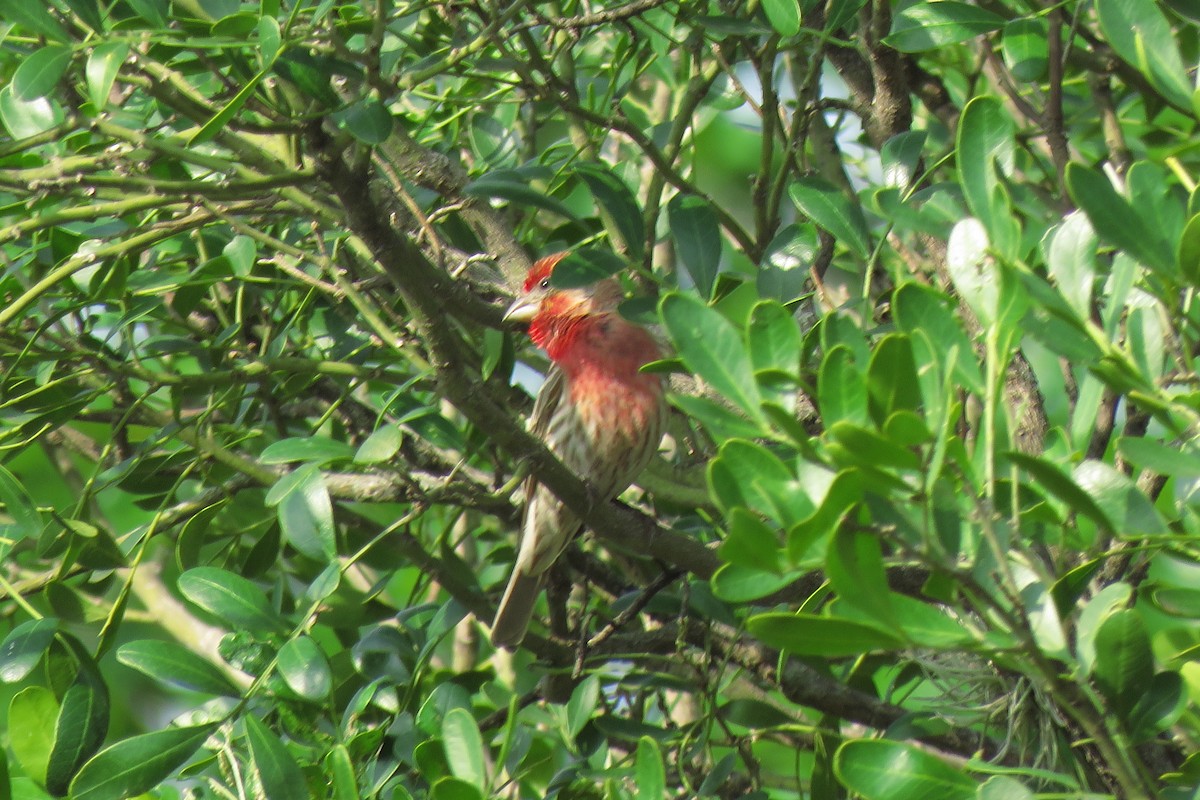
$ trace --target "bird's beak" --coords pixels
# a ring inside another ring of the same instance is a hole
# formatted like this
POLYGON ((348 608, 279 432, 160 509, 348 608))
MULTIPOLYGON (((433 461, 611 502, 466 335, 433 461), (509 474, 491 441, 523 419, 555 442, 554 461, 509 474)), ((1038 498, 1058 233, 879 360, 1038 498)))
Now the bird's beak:
POLYGON ((536 316, 540 303, 539 299, 527 297, 519 297, 506 311, 503 318, 503 322, 528 323, 536 316))

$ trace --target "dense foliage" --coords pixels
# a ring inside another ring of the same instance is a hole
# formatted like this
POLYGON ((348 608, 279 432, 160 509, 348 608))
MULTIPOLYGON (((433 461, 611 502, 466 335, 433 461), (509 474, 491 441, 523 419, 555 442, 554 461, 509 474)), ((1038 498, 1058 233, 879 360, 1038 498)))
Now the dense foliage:
POLYGON ((1200 518, 1198 510, 1200 199, 1193 65, 1200 54, 1196 4, 1182 0, 923 2, 820 0, 546 2, 263 0, 0 0, 0 294, 0 675, 5 732, 0 797, 395 798, 977 798, 1200 797, 1200 518), (622 503, 600 504, 522 428, 545 359, 500 322, 503 306, 532 257, 572 247, 556 281, 619 273, 630 290, 629 317, 657 325, 672 346, 673 421, 661 455, 622 503), (520 481, 532 469, 593 531, 564 557, 531 634, 516 654, 492 651, 484 631, 514 555, 520 481))

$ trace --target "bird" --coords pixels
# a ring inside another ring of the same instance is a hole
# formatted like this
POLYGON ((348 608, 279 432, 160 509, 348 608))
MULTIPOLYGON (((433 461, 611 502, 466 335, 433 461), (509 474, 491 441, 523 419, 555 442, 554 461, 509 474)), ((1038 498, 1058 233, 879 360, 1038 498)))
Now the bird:
MULTIPOLYGON (((507 322, 528 323, 528 335, 550 358, 551 366, 535 401, 529 429, 568 468, 587 483, 593 501, 608 502, 628 487, 657 451, 668 414, 662 379, 656 374, 640 371, 643 365, 662 358, 661 348, 647 329, 623 318, 617 310, 624 297, 619 283, 611 277, 580 288, 562 289, 551 284, 551 275, 568 250, 537 259, 527 274, 522 293, 503 315, 507 322)), ((491 628, 491 642, 498 648, 516 649, 523 640, 547 572, 582 527, 581 520, 532 475, 523 484, 524 509, 517 557, 491 628)))

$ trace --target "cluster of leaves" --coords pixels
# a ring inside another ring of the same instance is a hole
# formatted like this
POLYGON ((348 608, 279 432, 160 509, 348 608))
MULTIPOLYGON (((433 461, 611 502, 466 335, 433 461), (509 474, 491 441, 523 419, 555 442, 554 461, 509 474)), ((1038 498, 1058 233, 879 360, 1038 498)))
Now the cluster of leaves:
POLYGON ((1195 504, 1200 256, 1200 158, 1189 145, 1198 110, 1186 68, 1200 48, 1190 3, 1117 0, 1057 4, 784 0, 581 4, 295 0, 0 0, 0 255, 0 564, 0 677, 6 720, 0 790, 19 798, 230 797, 894 797, 976 798, 1197 796, 1200 525, 1195 504), (585 488, 521 429, 528 394, 512 384, 518 341, 499 324, 504 296, 535 254, 574 247, 555 280, 581 282, 622 271, 640 294, 629 315, 661 324, 677 351, 656 369, 676 373, 670 455, 650 467, 637 506, 592 507, 585 488), (536 629, 517 654, 495 653, 480 634, 513 556, 521 462, 586 520, 595 537, 568 553, 536 629))

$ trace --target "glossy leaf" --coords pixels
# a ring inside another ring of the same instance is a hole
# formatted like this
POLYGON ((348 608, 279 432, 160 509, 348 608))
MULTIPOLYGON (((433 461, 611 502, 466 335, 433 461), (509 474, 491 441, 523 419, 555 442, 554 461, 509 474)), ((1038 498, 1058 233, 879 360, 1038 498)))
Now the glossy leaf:
POLYGON ((844 785, 867 800, 974 800, 977 783, 953 766, 928 752, 910 744, 885 740, 862 740, 846 741, 835 754, 835 771, 844 785))
POLYGON ((324 562, 332 561, 337 555, 336 533, 334 528, 332 502, 322 474, 316 465, 308 464, 294 471, 295 481, 279 501, 277 511, 281 529, 286 540, 302 554, 312 559, 324 562))
POLYGON ((730 322, 717 311, 707 306, 693 296, 673 292, 662 299, 660 306, 660 314, 685 364, 723 396, 730 400, 753 420, 762 420, 760 408, 761 399, 753 374, 751 361, 742 337, 730 322))
POLYGON ((69 66, 72 56, 72 48, 60 45, 48 44, 37 49, 23 60, 13 75, 11 85, 16 97, 21 100, 28 101, 51 94, 69 66))
POLYGON ((884 43, 903 52, 921 52, 965 41, 1000 28, 1004 23, 1004 19, 996 14, 979 7, 952 0, 941 0, 937 2, 918 2, 906 7, 894 16, 892 32, 884 39, 884 43))
POLYGON ((253 715, 245 715, 246 735, 250 748, 255 776, 265 798, 269 800, 286 800, 308 796, 309 792, 299 765, 280 738, 253 715))
POLYGON ((117 660, 121 663, 167 685, 173 686, 187 690, 227 696, 237 696, 237 691, 223 672, 211 663, 180 644, 169 641, 138 640, 121 645, 117 652, 117 660))
POLYGON ((108 731, 110 702, 108 690, 93 663, 81 671, 81 678, 67 690, 63 697, 54 729, 54 745, 49 758, 46 771, 46 786, 55 795, 65 794, 73 778, 83 763, 98 751, 108 731))
POLYGON ((1016 238, 1015 220, 1010 213, 1008 194, 1001 181, 1001 176, 1011 174, 1015 167, 1015 123, 998 100, 991 97, 976 97, 965 106, 957 133, 956 155, 960 183, 970 211, 982 223, 993 246, 1003 254, 1009 255, 1016 238))
POLYGON ((42 686, 33 685, 25 688, 13 695, 8 707, 7 726, 10 747, 24 773, 40 783, 44 783, 47 767, 54 744, 54 730, 50 722, 58 717, 59 707, 53 692, 42 686))
POLYGON ((575 168, 576 174, 587 186, 599 206, 604 209, 618 232, 626 252, 631 260, 640 261, 643 253, 645 235, 641 210, 632 191, 609 167, 599 162, 578 164, 575 168))
POLYGON ((1176 270, 1175 249, 1155 231, 1147 228, 1128 201, 1118 193, 1104 174, 1075 163, 1067 165, 1066 180, 1072 199, 1089 217, 1093 228, 1101 239, 1125 251, 1149 269, 1166 276, 1172 275, 1176 270))
POLYGON ((667 796, 666 783, 666 776, 662 753, 657 742, 649 737, 642 737, 637 744, 634 767, 637 787, 636 800, 658 800, 667 796))
POLYGON ((447 762, 453 775, 483 791, 487 785, 487 774, 482 737, 477 723, 469 711, 463 708, 454 708, 447 712, 442 724, 442 741, 445 748, 447 762))
POLYGON ((85 69, 89 99, 96 108, 102 110, 107 107, 115 80, 129 53, 129 44, 123 41, 113 41, 98 44, 89 55, 85 69))
POLYGON ((367 437, 358 448, 353 457, 354 462, 361 464, 374 464, 387 461, 394 457, 399 450, 403 439, 403 433, 399 427, 391 424, 384 424, 367 437))
POLYGON ((763 0, 762 7, 772 27, 782 36, 792 36, 800 32, 801 20, 800 6, 798 0, 763 0))
POLYGON ((1096 660, 1094 674, 1097 685, 1120 715, 1126 718, 1153 678, 1153 659, 1144 622, 1136 610, 1113 611, 1101 625, 1096 635, 1096 660))
POLYGON ((58 620, 50 617, 22 622, 8 634, 0 645, 0 681, 7 683, 15 683, 21 681, 33 671, 52 642, 58 628, 58 620))
POLYGON ((171 776, 190 759, 216 729, 216 725, 201 725, 192 727, 170 728, 128 738, 115 743, 102 751, 86 763, 71 783, 70 793, 73 800, 120 800, 146 792, 171 776))
POLYGON ((668 204, 668 219, 678 258, 702 297, 711 297, 721 258, 721 239, 718 221, 707 201, 697 196, 678 194, 668 204))
POLYGON ((773 530, 746 507, 738 506, 729 513, 729 531, 719 550, 720 556, 728 562, 767 572, 779 572, 781 564, 780 559, 780 547, 778 535, 773 530))
POLYGON ((1002 53, 1006 65, 1014 77, 1019 81, 1029 82, 1038 81, 1045 77, 1049 63, 1047 33, 1047 26, 1043 19, 1023 17, 1009 21, 1004 27, 1002 41, 1002 53))
POLYGON ((1121 58, 1141 72, 1167 99, 1185 109, 1191 109, 1193 88, 1188 78, 1174 33, 1158 4, 1151 0, 1097 0, 1096 9, 1101 27, 1109 43, 1121 58))
POLYGON ((309 636, 300 636, 289 641, 280 648, 277 658, 277 667, 281 676, 293 692, 308 700, 319 701, 328 696, 332 688, 333 680, 328 660, 318 644, 309 636))
POLYGON ((818 385, 818 405, 827 424, 843 421, 858 424, 865 424, 869 421, 868 404, 868 389, 863 367, 855 364, 854 356, 848 346, 838 345, 827 352, 821 363, 818 385))
POLYGON ((860 258, 867 258, 870 252, 869 233, 860 207, 835 187, 817 177, 800 179, 789 187, 789 193, 799 210, 845 245, 860 258))
POLYGON ((256 585, 243 577, 215 567, 196 567, 182 574, 178 581, 179 589, 186 599, 216 618, 233 626, 245 628, 252 631, 277 632, 284 630, 283 622, 269 602, 264 592, 256 585))
POLYGON ((296 462, 323 464, 352 457, 353 448, 344 442, 318 436, 282 439, 272 443, 263 449, 259 457, 263 464, 280 464, 296 462))
POLYGON ((901 638, 881 628, 845 619, 806 614, 766 613, 751 617, 747 622, 748 631, 766 644, 799 655, 808 655, 835 658, 855 656, 878 651, 887 652, 902 649, 904 644, 901 638))
POLYGON ((25 2, 21 0, 0 0, 0 19, 17 24, 37 34, 41 34, 54 41, 65 42, 70 41, 70 36, 55 16, 51 14, 47 4, 25 2))
POLYGON ((826 569, 829 580, 842 601, 853 606, 867 614, 873 622, 894 628, 900 623, 891 601, 891 591, 888 584, 879 539, 875 534, 847 528, 838 531, 833 538, 826 559, 826 569))

